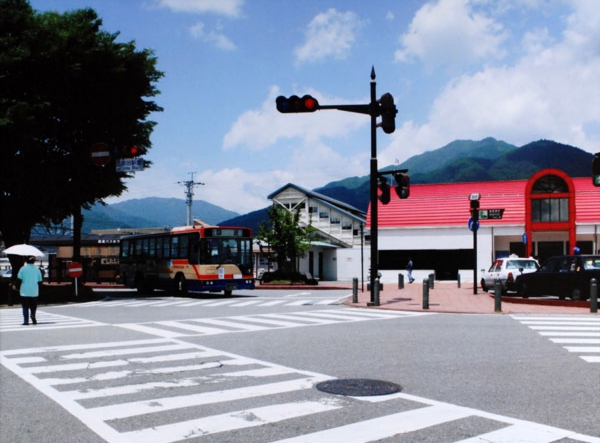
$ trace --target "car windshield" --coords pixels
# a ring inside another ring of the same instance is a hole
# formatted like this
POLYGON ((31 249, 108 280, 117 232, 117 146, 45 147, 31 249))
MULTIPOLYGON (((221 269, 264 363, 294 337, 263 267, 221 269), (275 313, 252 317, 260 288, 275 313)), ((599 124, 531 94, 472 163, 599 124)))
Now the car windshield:
POLYGON ((600 269, 600 257, 591 257, 589 258, 585 258, 583 261, 583 268, 587 270, 600 269))
POLYGON ((510 260, 507 264, 507 269, 537 269, 538 267, 537 263, 535 261, 531 260, 510 260))

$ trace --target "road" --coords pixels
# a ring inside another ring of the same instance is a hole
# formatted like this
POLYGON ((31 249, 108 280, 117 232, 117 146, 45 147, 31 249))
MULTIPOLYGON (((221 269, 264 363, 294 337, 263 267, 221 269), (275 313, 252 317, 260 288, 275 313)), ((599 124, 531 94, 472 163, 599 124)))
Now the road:
POLYGON ((600 320, 597 316, 505 315, 443 314, 350 308, 339 303, 349 295, 348 290, 243 291, 231 298, 209 295, 191 298, 138 297, 133 293, 110 292, 104 301, 40 307, 37 326, 21 326, 20 309, 0 309, 0 441, 111 442, 340 442, 600 442, 600 320), (342 379, 342 386, 391 384, 400 390, 386 395, 337 395, 316 388, 342 379))

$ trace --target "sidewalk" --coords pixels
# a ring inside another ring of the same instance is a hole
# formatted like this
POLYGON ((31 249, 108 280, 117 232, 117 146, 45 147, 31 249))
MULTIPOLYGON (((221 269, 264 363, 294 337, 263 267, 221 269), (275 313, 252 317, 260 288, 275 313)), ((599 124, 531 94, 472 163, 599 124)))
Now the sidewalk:
MULTIPOLYGON (((495 301, 493 292, 488 294, 478 287, 478 294, 473 294, 473 283, 463 283, 459 289, 456 282, 440 282, 436 281, 433 289, 429 289, 429 309, 423 309, 423 283, 405 284, 404 289, 398 289, 398 284, 384 283, 384 290, 379 292, 380 306, 368 306, 371 296, 369 291, 362 292, 360 282, 358 290, 358 303, 352 303, 352 297, 343 303, 348 306, 373 309, 385 309, 407 311, 458 313, 479 314, 495 314, 495 301)), ((590 312, 589 302, 574 302, 570 300, 547 299, 539 298, 524 299, 519 297, 503 296, 499 314, 585 314, 595 316, 600 314, 590 312)), ((345 283, 342 287, 349 287, 345 283)))

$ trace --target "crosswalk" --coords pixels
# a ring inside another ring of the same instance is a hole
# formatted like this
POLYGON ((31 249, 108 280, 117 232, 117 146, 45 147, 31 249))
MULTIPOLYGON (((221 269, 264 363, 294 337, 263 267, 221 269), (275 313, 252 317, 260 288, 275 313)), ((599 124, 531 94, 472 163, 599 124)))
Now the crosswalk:
POLYGON ((23 320, 22 311, 19 307, 12 309, 0 309, 0 332, 23 331, 36 331, 54 329, 58 329, 99 326, 105 325, 105 323, 57 314, 47 311, 38 309, 37 312, 38 325, 22 326, 23 320))
POLYGON ((315 384, 332 379, 328 375, 288 367, 174 339, 157 338, 153 339, 17 349, 0 352, 0 363, 54 401, 109 443, 168 443, 198 438, 194 441, 258 441, 277 443, 328 443, 333 442, 362 443, 402 437, 402 441, 427 441, 426 432, 431 430, 433 435, 444 435, 444 442, 453 443, 532 441, 542 443, 565 441, 600 443, 600 439, 571 431, 432 400, 404 393, 366 397, 335 396, 315 389, 315 384))
POLYGON ((513 315, 512 317, 553 342, 562 346, 568 351, 577 355, 583 360, 587 362, 600 364, 600 318, 588 316, 537 316, 529 315, 525 316, 513 315))
POLYGON ((316 305, 328 305, 341 304, 348 296, 341 297, 330 297, 326 298, 318 297, 281 298, 275 299, 266 297, 246 298, 230 298, 224 299, 220 298, 210 299, 186 299, 171 297, 123 299, 108 298, 104 300, 70 305, 68 307, 77 308, 97 307, 102 308, 132 308, 151 307, 155 308, 174 307, 190 308, 195 307, 209 308, 214 307, 233 307, 237 308, 246 307, 305 306, 316 305))
POLYGON ((437 315, 433 313, 377 310, 364 310, 352 308, 343 308, 339 309, 330 309, 283 313, 270 313, 212 318, 203 318, 179 320, 127 323, 120 324, 116 326, 165 338, 172 338, 267 330, 290 328, 340 323, 359 322, 373 320, 385 320, 427 315, 437 315))

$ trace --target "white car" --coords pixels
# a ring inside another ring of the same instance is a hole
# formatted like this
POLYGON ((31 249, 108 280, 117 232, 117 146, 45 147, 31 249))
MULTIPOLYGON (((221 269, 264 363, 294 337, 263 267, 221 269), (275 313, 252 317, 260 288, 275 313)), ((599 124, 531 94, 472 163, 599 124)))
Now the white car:
POLYGON ((516 291, 516 287, 515 282, 517 277, 522 274, 534 272, 540 268, 539 263, 534 258, 522 258, 512 255, 509 257, 496 259, 486 273, 484 271, 481 281, 481 286, 484 291, 494 290, 496 279, 500 279, 502 284, 502 293, 504 294, 508 291, 516 291))

